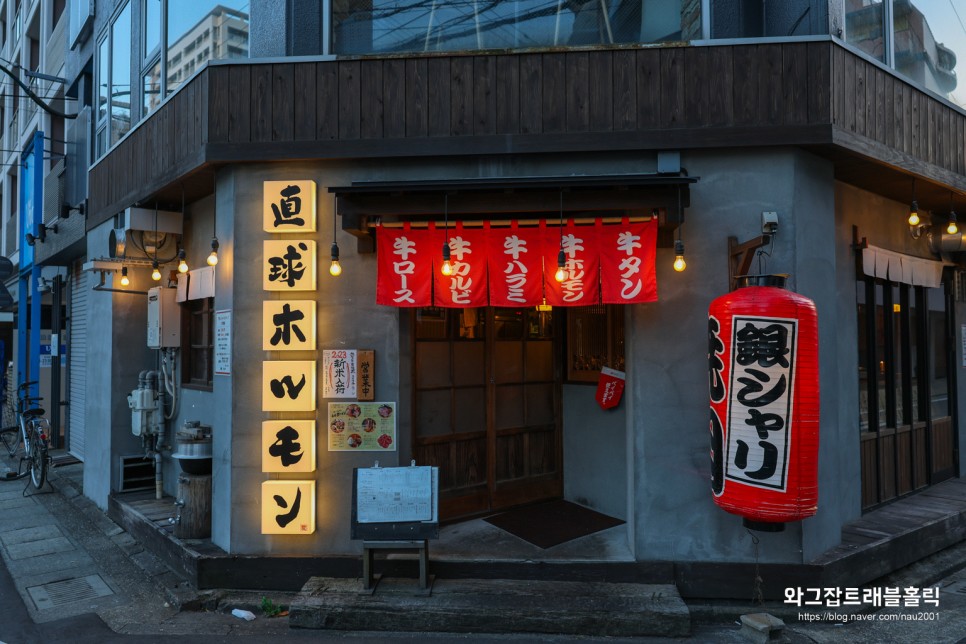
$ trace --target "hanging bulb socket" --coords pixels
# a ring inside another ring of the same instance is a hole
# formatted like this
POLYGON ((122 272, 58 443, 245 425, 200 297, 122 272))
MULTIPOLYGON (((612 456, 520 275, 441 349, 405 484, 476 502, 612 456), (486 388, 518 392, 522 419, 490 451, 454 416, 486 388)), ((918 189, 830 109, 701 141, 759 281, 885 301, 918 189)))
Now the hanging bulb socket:
POLYGON ((211 252, 207 259, 207 264, 210 266, 214 266, 218 264, 218 253, 219 243, 216 237, 212 239, 211 246, 211 252))
POLYGON ((179 250, 178 257, 179 260, 177 268, 178 272, 183 274, 188 272, 189 268, 186 262, 186 253, 183 248, 179 250))
POLYGON ((675 257, 673 264, 673 269, 678 272, 683 272, 686 268, 686 262, 684 256, 684 243, 681 239, 675 241, 674 247, 675 257))
POLYGON ((946 230, 947 234, 952 235, 958 233, 957 216, 956 212, 951 210, 949 217, 949 221, 946 230))
POLYGON ((151 276, 154 281, 160 281, 162 276, 160 271, 158 262, 155 260, 152 264, 152 271, 151 276))
POLYGON ((342 274, 342 269, 339 260, 340 251, 337 242, 333 241, 330 254, 331 256, 331 261, 329 269, 330 275, 336 277, 342 274))
POLYGON ((442 248, 442 254, 443 262, 441 268, 441 273, 445 276, 450 276, 453 272, 453 267, 451 261, 451 251, 448 242, 444 242, 442 248))
POLYGON ((910 207, 910 212, 908 218, 908 224, 911 226, 918 226, 921 222, 918 211, 919 209, 917 201, 913 200, 910 207))
POLYGON ((120 282, 121 286, 129 286, 130 282, 128 275, 128 270, 126 266, 121 268, 121 275, 120 282))
POLYGON ((563 282, 566 278, 567 274, 566 267, 566 256, 562 247, 558 252, 557 263, 557 269, 554 275, 555 282, 563 282))

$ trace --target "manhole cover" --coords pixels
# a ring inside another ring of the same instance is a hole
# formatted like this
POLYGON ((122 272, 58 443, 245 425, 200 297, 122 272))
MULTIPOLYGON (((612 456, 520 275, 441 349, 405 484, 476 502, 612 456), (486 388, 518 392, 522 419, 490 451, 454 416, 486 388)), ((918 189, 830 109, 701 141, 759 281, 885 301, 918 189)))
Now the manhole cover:
POLYGON ((78 601, 111 595, 113 592, 99 575, 92 575, 84 577, 69 579, 28 588, 27 590, 38 609, 47 609, 78 601))

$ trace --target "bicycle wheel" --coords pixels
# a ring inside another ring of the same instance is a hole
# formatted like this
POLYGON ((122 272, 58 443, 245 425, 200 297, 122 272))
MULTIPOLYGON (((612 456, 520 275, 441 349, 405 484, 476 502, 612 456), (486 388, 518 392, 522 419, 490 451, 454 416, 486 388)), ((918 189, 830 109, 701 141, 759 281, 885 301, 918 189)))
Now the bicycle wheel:
POLYGON ((28 438, 28 442, 27 451, 30 468, 31 479, 35 488, 40 489, 46 480, 48 463, 48 450, 46 442, 40 439, 35 430, 31 428, 28 438))

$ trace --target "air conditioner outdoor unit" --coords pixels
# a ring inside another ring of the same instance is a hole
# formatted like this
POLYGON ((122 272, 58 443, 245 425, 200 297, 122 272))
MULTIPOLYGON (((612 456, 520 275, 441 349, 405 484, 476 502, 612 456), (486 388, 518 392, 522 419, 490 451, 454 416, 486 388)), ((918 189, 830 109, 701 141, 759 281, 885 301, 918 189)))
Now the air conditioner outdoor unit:
POLYGON ((109 237, 109 254, 111 258, 131 256, 131 249, 127 248, 128 242, 133 238, 137 246, 146 253, 157 253, 158 245, 165 246, 168 235, 182 236, 183 226, 183 216, 181 212, 135 207, 128 207, 119 217, 119 227, 112 230, 109 237))

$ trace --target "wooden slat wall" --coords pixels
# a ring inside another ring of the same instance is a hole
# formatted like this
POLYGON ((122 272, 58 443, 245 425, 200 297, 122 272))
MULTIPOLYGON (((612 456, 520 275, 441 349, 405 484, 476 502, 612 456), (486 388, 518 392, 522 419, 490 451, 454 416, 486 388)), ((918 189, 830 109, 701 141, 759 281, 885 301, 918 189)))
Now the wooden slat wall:
POLYGON ((193 79, 90 172, 90 226, 203 165, 270 159, 301 159, 530 152, 565 152, 765 145, 837 145, 896 165, 925 164, 966 175, 964 116, 841 47, 829 42, 792 43, 505 54, 486 54, 309 62, 214 65, 193 79), (833 129, 848 136, 834 138, 833 129))
POLYGON ((837 127, 919 161, 959 175, 966 174, 966 139, 963 132, 966 119, 961 113, 899 79, 891 73, 869 62, 846 49, 837 46, 831 48, 832 60, 832 124, 837 127))

